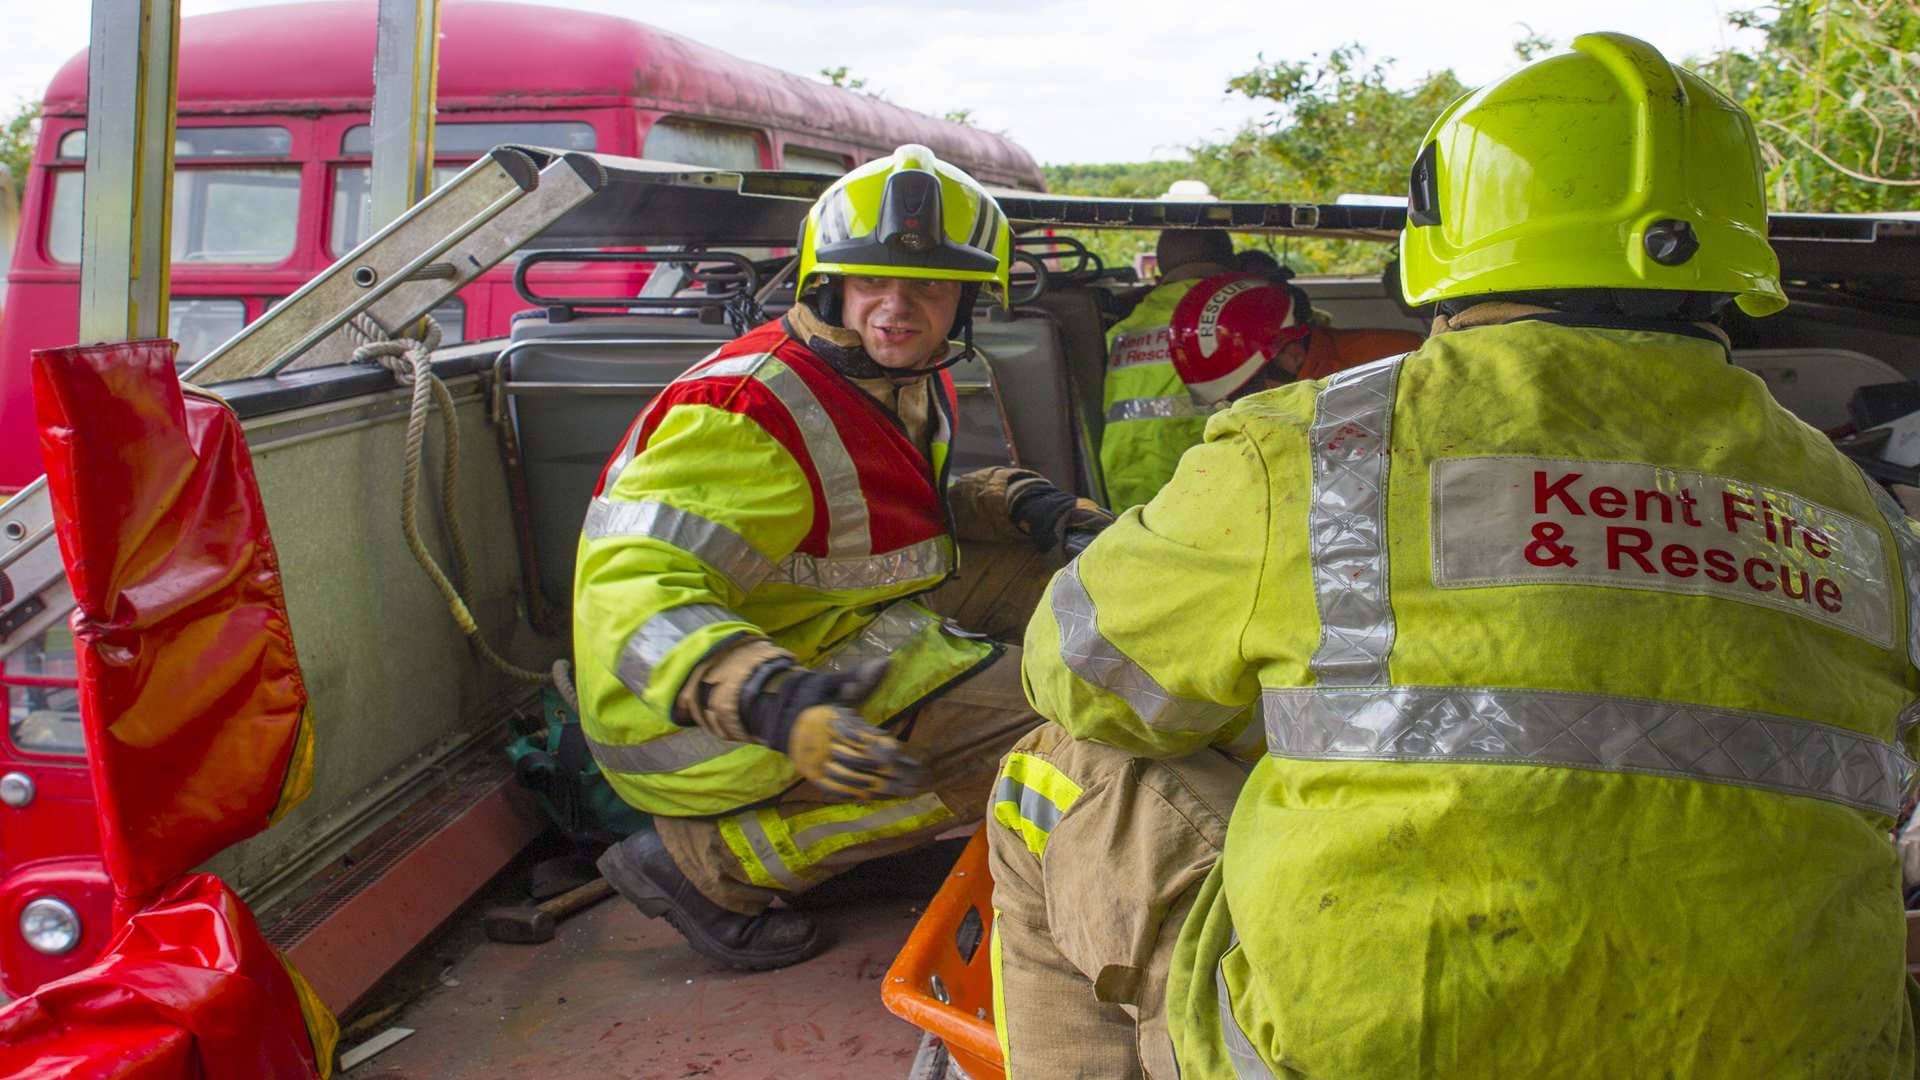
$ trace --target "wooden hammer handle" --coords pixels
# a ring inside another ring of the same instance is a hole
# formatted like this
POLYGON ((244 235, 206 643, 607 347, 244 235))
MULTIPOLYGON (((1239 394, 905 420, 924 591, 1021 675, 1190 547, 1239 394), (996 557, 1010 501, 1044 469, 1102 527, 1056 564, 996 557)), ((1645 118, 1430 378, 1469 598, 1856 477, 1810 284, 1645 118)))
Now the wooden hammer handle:
POLYGON ((538 904, 539 910, 548 914, 557 921, 563 920, 576 912, 594 904, 612 894, 614 888, 603 878, 598 878, 564 893, 538 904))

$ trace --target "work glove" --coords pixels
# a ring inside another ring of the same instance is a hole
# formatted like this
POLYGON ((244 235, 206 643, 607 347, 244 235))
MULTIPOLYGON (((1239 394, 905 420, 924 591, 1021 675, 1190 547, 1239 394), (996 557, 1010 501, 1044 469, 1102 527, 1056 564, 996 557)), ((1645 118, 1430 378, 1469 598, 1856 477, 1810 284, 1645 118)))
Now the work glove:
POLYGON ((1102 530, 1113 522, 1114 516, 1090 500, 1081 498, 1059 488, 1040 474, 1027 470, 1013 470, 1016 474, 1006 485, 1007 511, 1017 529, 1041 552, 1062 552, 1070 557, 1077 554, 1102 530))
POLYGON ((744 728, 762 743, 787 755, 800 775, 835 798, 861 801, 910 795, 922 789, 924 778, 922 766, 893 735, 865 720, 854 708, 875 692, 887 672, 887 660, 870 661, 845 674, 813 672, 783 657, 765 662, 743 688, 740 714, 744 728))

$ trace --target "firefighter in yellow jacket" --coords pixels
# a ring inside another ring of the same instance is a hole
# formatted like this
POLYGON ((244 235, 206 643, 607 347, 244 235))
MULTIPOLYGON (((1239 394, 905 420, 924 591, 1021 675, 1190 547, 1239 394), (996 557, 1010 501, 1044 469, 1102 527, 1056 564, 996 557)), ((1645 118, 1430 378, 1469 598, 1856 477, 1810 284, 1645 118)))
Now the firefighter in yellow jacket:
POLYGON ((1057 575, 1026 636, 1025 675, 1031 701, 1051 720, 1010 753, 992 804, 997 1018, 1013 1080, 1058 1076, 1305 1077, 1911 1077, 1916 1067, 1897 862, 1887 834, 1912 770, 1905 728, 1920 689, 1920 542, 1891 498, 1738 367, 1712 317, 1727 303, 1760 317, 1783 308, 1752 123, 1735 104, 1640 40, 1594 33, 1451 106, 1416 155, 1401 267, 1408 301, 1440 304, 1433 337, 1413 354, 1250 397, 1216 417, 1169 485, 1057 575), (1252 720, 1267 743, 1250 772, 1218 749, 1252 720))
POLYGON ((912 848, 980 814, 1000 755, 1037 722, 1018 688, 1018 649, 989 639, 1023 625, 1047 579, 1042 551, 1060 548, 1069 525, 1099 525, 1105 517, 1031 473, 1005 468, 967 476, 949 501, 946 470, 956 407, 947 368, 970 348, 972 307, 979 292, 1005 303, 1010 232, 998 205, 969 177, 920 146, 907 146, 837 181, 811 210, 802 235, 796 307, 693 366, 644 409, 605 469, 585 521, 577 559, 574 634, 584 730, 600 768, 623 799, 654 815, 654 826, 607 850, 599 866, 618 891, 650 915, 665 916, 700 953, 737 968, 772 968, 802 960, 819 948, 818 928, 802 913, 770 905, 863 860, 912 848), (956 580, 956 539, 1000 542, 956 580))

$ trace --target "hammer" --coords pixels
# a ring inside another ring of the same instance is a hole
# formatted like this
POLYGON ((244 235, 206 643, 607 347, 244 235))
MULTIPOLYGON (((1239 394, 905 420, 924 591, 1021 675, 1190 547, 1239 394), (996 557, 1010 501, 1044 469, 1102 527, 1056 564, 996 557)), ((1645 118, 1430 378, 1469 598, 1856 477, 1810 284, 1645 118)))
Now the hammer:
POLYGON ((537 905, 496 908, 486 913, 483 923, 486 936, 495 942, 530 944, 545 943, 555 936, 558 922, 602 900, 613 892, 612 886, 603 878, 596 879, 537 905))

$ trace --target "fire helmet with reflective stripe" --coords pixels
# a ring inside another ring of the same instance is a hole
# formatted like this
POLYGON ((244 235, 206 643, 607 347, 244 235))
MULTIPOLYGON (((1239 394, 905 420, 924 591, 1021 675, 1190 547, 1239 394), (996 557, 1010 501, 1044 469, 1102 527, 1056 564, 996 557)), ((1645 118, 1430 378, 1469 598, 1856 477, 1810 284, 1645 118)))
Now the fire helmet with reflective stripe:
POLYGON ((1009 223, 991 195, 966 172, 937 158, 927 147, 909 144, 849 172, 825 192, 810 210, 801 235, 797 288, 802 295, 824 275, 851 275, 947 280, 976 283, 1003 306, 1007 304, 1011 240, 1009 223))
POLYGON ((1218 403, 1243 387, 1276 358, 1287 343, 1303 338, 1309 330, 1291 290, 1265 277, 1246 273, 1230 273, 1203 279, 1186 293, 1175 307, 1169 327, 1174 368, 1194 399, 1203 406, 1218 403))
POLYGON ((1763 172, 1753 122, 1737 104, 1645 42, 1621 33, 1594 33, 1575 38, 1571 52, 1544 58, 1455 102, 1434 123, 1412 165, 1408 220, 1400 240, 1401 289, 1410 305, 1489 294, 1587 289, 1654 290, 1732 295, 1748 315, 1764 316, 1785 307, 1776 254, 1768 243, 1763 172))

